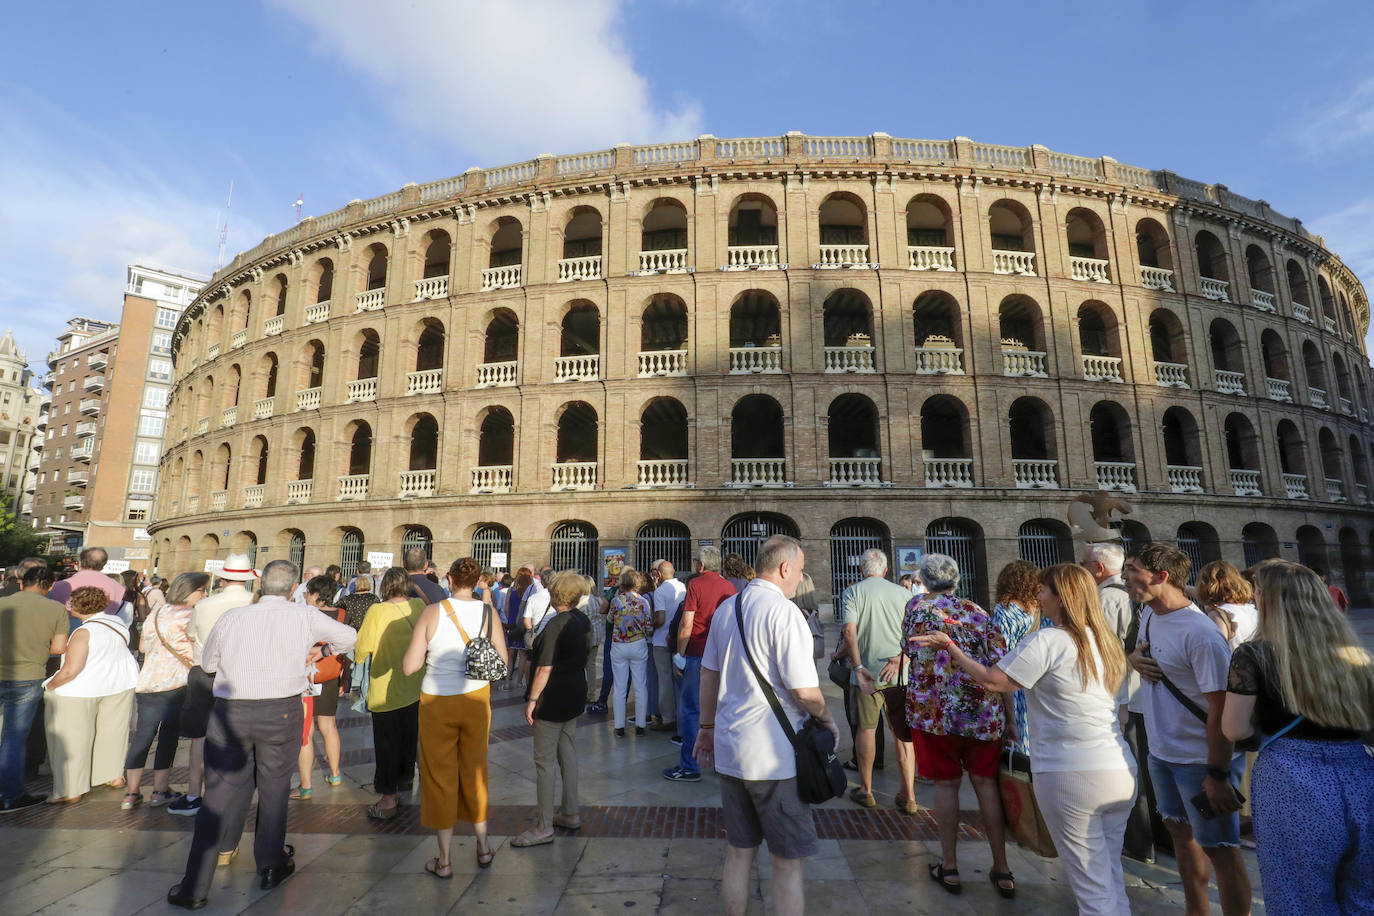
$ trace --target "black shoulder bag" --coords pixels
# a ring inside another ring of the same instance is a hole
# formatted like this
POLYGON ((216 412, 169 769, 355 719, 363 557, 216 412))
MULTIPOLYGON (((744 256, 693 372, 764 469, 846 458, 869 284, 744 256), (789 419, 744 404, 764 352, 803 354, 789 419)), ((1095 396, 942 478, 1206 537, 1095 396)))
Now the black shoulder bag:
POLYGON ((750 650, 742 623, 741 596, 736 595, 735 614, 742 645, 751 669, 773 712, 794 750, 798 793, 802 801, 811 804, 819 804, 842 795, 847 785, 847 779, 841 764, 835 754, 835 742, 833 734, 814 717, 808 717, 800 733, 796 732, 789 721, 776 694, 757 666, 750 650))
MULTIPOLYGON (((1163 671, 1161 666, 1160 677, 1160 682, 1182 706, 1205 726, 1208 718, 1207 712, 1200 707, 1182 692, 1163 671)), ((1235 743, 1235 750, 1240 751, 1250 752, 1259 750, 1258 735, 1253 735, 1247 738, 1235 743)), ((1144 620, 1144 642, 1150 644, 1149 625, 1155 615, 1151 612, 1151 618, 1144 620)))

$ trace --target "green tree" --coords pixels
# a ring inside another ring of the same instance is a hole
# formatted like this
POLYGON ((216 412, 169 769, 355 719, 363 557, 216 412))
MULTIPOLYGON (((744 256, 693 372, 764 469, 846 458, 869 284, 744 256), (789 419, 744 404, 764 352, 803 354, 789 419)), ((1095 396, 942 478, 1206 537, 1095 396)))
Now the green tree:
POLYGON ((10 498, 0 496, 0 566, 9 566, 29 556, 44 556, 48 548, 48 537, 40 535, 27 523, 13 513, 10 498))

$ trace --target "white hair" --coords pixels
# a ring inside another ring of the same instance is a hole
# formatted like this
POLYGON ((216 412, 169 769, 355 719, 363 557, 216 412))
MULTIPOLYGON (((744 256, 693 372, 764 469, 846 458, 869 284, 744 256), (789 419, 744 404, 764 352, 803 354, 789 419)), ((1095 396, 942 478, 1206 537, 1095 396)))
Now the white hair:
POLYGON ((882 550, 876 549, 871 549, 864 552, 861 556, 861 569, 864 577, 884 576, 888 569, 888 558, 882 550))
POLYGON ((1084 548, 1083 555, 1088 561, 1100 563, 1108 574, 1118 574, 1122 571, 1124 564, 1124 549, 1120 544, 1112 542, 1088 543, 1084 548))
POLYGON ((922 557, 919 569, 920 578, 930 592, 944 592, 957 588, 960 578, 959 568, 956 560, 948 555, 936 553, 928 553, 922 557))

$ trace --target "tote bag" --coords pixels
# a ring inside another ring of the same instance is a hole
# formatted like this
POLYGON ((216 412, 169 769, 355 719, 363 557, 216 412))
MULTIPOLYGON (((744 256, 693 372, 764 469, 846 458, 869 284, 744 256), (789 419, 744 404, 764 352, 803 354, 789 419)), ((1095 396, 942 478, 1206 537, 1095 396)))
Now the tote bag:
POLYGON ((1009 753, 999 764, 999 787, 1008 832, 1026 849, 1045 858, 1056 858, 1058 854, 1035 797, 1032 775, 1012 768, 1009 753))

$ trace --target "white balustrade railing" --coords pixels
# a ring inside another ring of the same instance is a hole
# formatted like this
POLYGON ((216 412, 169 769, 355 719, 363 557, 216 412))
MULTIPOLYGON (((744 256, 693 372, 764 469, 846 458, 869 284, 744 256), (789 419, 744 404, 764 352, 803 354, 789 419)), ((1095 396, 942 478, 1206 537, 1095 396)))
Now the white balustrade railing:
POLYGON ((273 417, 275 397, 265 397, 254 402, 253 416, 255 420, 266 419, 273 417))
POLYGON ((1035 489, 1042 488, 1053 489, 1059 487, 1057 476, 1058 462, 1052 459, 1013 459, 1013 468, 1016 487, 1024 489, 1035 489))
POLYGON ((519 287, 522 283, 522 265, 517 264, 505 266, 482 269, 482 287, 483 291, 519 287))
POLYGON ((592 279, 599 279, 601 275, 602 255, 593 255, 582 257, 560 259, 558 263, 558 282, 562 282, 592 279))
POLYGON ((1330 316, 1323 316, 1323 325, 1326 331, 1333 334, 1337 333, 1336 321, 1330 316))
POLYGON ((472 468, 471 473, 472 480, 471 493, 510 493, 513 483, 513 465, 503 465, 501 466, 484 466, 472 468))
POLYGON ((1070 269, 1071 277, 1076 280, 1104 283, 1110 283, 1110 264, 1108 260, 1075 256, 1070 256, 1070 269))
POLYGON ((688 485, 688 459, 659 459, 657 460, 640 460, 637 464, 637 485, 644 487, 679 487, 688 485))
POLYGON ((1370 493, 1368 485, 1356 482, 1355 486, 1356 502, 1361 505, 1368 505, 1370 502, 1370 493))
POLYGON ((278 315, 267 318, 264 322, 264 336, 272 336, 279 335, 284 330, 284 316, 278 315))
POLYGON ((1244 373, 1217 369, 1215 373, 1216 388, 1218 392, 1242 396, 1246 394, 1244 382, 1244 373))
POLYGON ((687 249, 665 249, 667 250, 641 251, 639 258, 639 269, 643 272, 684 272, 687 267, 687 249))
POLYGON ((1294 301, 1292 303, 1294 317, 1305 323, 1311 323, 1312 317, 1310 307, 1302 302, 1294 301))
POLYGON ((597 462, 566 462, 552 465, 552 490, 573 490, 582 491, 595 489, 597 481, 597 462))
POLYGON ((1321 409, 1329 409, 1329 403, 1326 391, 1321 388, 1309 386, 1308 390, 1309 394, 1309 399, 1311 406, 1321 409))
POLYGON ((1098 489, 1130 492, 1137 492, 1135 463, 1125 462, 1095 461, 1094 465, 1098 489))
POLYGON ((1045 352, 1025 350, 1002 350, 1004 376, 1017 377, 1047 377, 1045 352))
POLYGON ((241 329, 234 332, 231 337, 231 349, 235 349, 240 348, 246 345, 248 336, 248 329, 241 329))
POLYGON ((1343 481, 1336 478, 1325 478, 1325 488, 1327 501, 1339 503, 1346 503, 1343 481))
POLYGON ((993 250, 993 272, 999 274, 1017 274, 1025 276, 1035 276, 1035 252, 1027 252, 1003 250, 993 250))
POLYGON ((371 474, 360 474, 358 475, 346 475, 338 477, 338 501, 367 499, 371 474))
POLYGON ((1204 493, 1201 479, 1202 471, 1201 467, 1168 465, 1166 469, 1171 491, 1178 493, 1204 493))
POLYGON ((349 402, 368 402, 376 400, 378 389, 378 378, 371 378, 354 380, 347 383, 347 394, 349 402))
POLYGON ((228 492, 225 490, 211 492, 210 509, 217 512, 224 511, 227 507, 227 502, 228 492))
POLYGON ((1230 482, 1235 496, 1263 496, 1260 484, 1260 472, 1256 470, 1232 468, 1230 472, 1230 482))
POLYGON ((875 348, 871 346, 824 347, 825 373, 872 373, 876 371, 875 362, 875 348))
POLYGON ((331 301, 324 301, 307 306, 305 313, 305 319, 307 324, 311 324, 325 322, 330 318, 331 310, 331 301))
POLYGON ((477 380, 477 387, 493 387, 515 385, 517 380, 517 362, 512 360, 507 362, 483 363, 476 366, 477 380))
POLYGON ((314 387, 297 392, 297 399, 296 408, 298 411, 305 410, 318 409, 321 403, 322 391, 321 387, 314 387))
POLYGON ((1351 399, 1341 396, 1339 399, 1339 408, 1341 413, 1348 416, 1354 416, 1354 408, 1351 399))
POLYGON ((1286 498, 1293 499, 1305 499, 1309 498, 1306 485, 1307 481, 1305 475, 1297 474, 1283 473, 1283 479, 1286 498))
POLYGON ((243 504, 245 508, 258 508, 262 506, 264 501, 265 485, 251 485, 244 488, 244 502, 243 504))
POLYGON ((196 431, 199 435, 208 432, 210 424, 210 420, 208 416, 206 417, 202 417, 197 420, 196 431))
POLYGON ((221 427, 231 427, 236 424, 237 416, 237 406, 223 408, 221 416, 221 427))
POLYGON ((767 373, 778 373, 782 371, 781 346, 766 346, 764 347, 733 347, 729 348, 730 374, 767 373))
POLYGON ((882 458, 837 458, 831 457, 829 461, 830 467, 830 475, 826 485, 833 486, 877 486, 882 484, 882 458))
POLYGON ((925 486, 929 488, 973 488, 972 459, 968 458, 949 459, 927 458, 924 461, 925 486))
POLYGON ((381 309, 385 307, 386 299, 386 288, 377 288, 356 293, 356 311, 361 312, 381 309))
POLYGON ((1201 291, 1204 298, 1220 301, 1229 301, 1229 282, 1222 280, 1205 277, 1200 277, 1200 283, 1201 291))
POLYGON ((422 470, 401 471, 400 476, 400 485, 398 495, 402 497, 427 497, 435 495, 437 484, 437 470, 430 469, 422 470))
POLYGON ((640 351, 638 359, 638 377, 673 376, 687 376, 687 349, 678 350, 640 351))
POLYGON ((186 498, 188 513, 193 514, 197 513, 199 509, 199 504, 200 500, 198 495, 192 494, 186 498))
POLYGON ((1146 288, 1164 291, 1174 291, 1173 278, 1173 271, 1156 267, 1141 266, 1141 285, 1146 288))
POLYGON ((908 246, 909 269, 916 270, 954 271, 954 248, 939 246, 908 246))
POLYGON ((819 245, 819 260, 816 266, 820 268, 836 268, 862 266, 869 266, 869 246, 865 244, 827 245, 819 245))
POLYGON ((207 361, 217 358, 220 352, 220 344, 216 342, 208 345, 206 351, 206 355, 207 361))
POLYGON ((918 347, 914 350, 916 359, 915 372, 919 374, 964 374, 962 363, 962 348, 946 348, 918 347))
POLYGON ((415 301, 441 299, 448 297, 449 291, 449 275, 445 275, 421 279, 415 282, 415 301))
POLYGON ((599 354, 555 357, 555 381, 582 380, 594 380, 599 378, 599 354))
POLYGON ((1286 380, 1271 378, 1266 376, 1266 394, 1269 399, 1286 403, 1292 403, 1291 388, 1290 383, 1286 380))
POLYGON ((1252 289, 1251 294, 1251 299, 1253 306, 1259 310, 1272 313, 1277 311, 1276 307, 1274 294, 1269 292, 1257 289, 1252 289))
POLYGON ((732 458, 731 465, 731 486, 783 486, 788 484, 785 458, 744 459, 732 458))
POLYGON ((775 245, 738 246, 732 245, 728 247, 728 263, 724 269, 729 270, 780 269, 779 246, 775 245))
POLYGON ((1082 361, 1085 380, 1097 381, 1124 382, 1121 372, 1122 359, 1117 357, 1083 354, 1082 361))
POLYGON ((410 395, 426 393, 437 393, 443 390, 443 368, 436 369, 420 370, 407 373, 407 383, 406 394, 410 395))
POLYGON ((1188 365, 1165 362, 1155 362, 1154 366, 1157 385, 1165 387, 1189 388, 1187 373, 1188 365))

